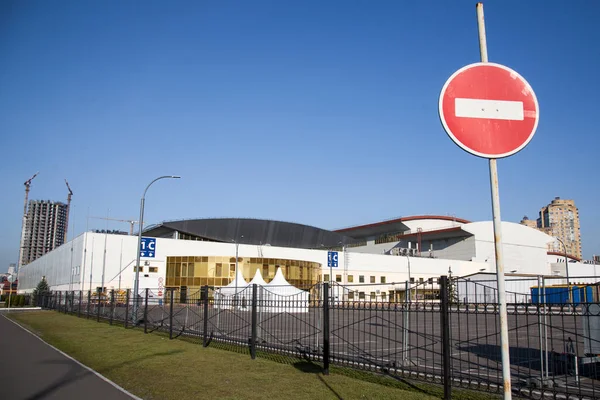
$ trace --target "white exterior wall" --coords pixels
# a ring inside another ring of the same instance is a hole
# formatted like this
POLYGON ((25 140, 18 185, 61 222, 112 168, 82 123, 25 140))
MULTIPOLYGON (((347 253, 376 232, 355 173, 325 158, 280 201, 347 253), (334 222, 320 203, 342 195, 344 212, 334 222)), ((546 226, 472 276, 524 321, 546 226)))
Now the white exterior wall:
POLYGON ((50 286, 69 288, 72 283, 72 279, 80 279, 73 274, 80 273, 80 269, 83 259, 83 245, 85 234, 77 237, 71 241, 60 246, 49 253, 20 268, 19 275, 19 291, 31 292, 44 277, 50 286))
POLYGON ((19 292, 32 292, 44 275, 52 290, 85 290, 94 289, 102 285, 102 273, 104 268, 104 286, 110 289, 117 289, 119 285, 119 272, 123 269, 121 276, 121 288, 132 287, 133 277, 133 265, 135 261, 135 249, 137 245, 137 237, 121 235, 109 235, 89 232, 82 235, 22 267, 20 273, 19 292), (106 243, 106 260, 105 257, 105 241, 106 243), (71 261, 71 248, 73 256, 71 261))
MULTIPOLYGON (((520 274, 549 275, 550 271, 547 262, 547 243, 553 240, 549 235, 535 229, 519 224, 508 222, 502 222, 502 235, 505 272, 515 271, 520 274)), ((493 225, 492 221, 487 221, 467 224, 463 225, 462 229, 473 234, 475 238, 476 256, 473 261, 487 261, 495 272, 495 257, 493 225)))
MULTIPOLYGON (((95 289, 101 285, 103 266, 105 278, 104 286, 108 289, 129 288, 133 287, 135 255, 137 244, 137 236, 109 235, 97 233, 86 233, 66 244, 23 267, 19 288, 23 292, 31 292, 45 274, 52 290, 84 290, 95 289), (71 264, 71 247, 73 247, 73 263, 71 264), (71 270, 75 272, 71 283, 71 270), (106 240, 106 261, 104 250, 106 240)), ((409 280, 408 265, 410 261, 411 276, 417 285, 421 277, 425 282, 429 278, 435 279, 451 270, 453 276, 464 276, 482 271, 494 272, 490 263, 455 260, 357 253, 351 252, 339 252, 338 267, 333 269, 334 281, 337 274, 342 275, 342 285, 359 285, 359 275, 365 276, 365 283, 354 289, 368 293, 375 291, 388 292, 392 290, 404 290, 404 282, 409 280), (352 284, 347 282, 347 275, 351 275, 355 278, 352 284), (370 285, 370 276, 375 276, 376 284, 370 285), (381 276, 385 276, 386 284, 380 284, 381 276)), ((140 275, 140 288, 157 288, 159 278, 166 278, 166 257, 171 256, 235 256, 235 244, 156 238, 156 257, 140 259, 144 270, 140 275), (148 273, 148 266, 157 267, 158 273, 148 273)), ((322 264, 322 276, 329 273, 326 250, 312 250, 269 246, 239 245, 239 257, 246 257, 278 258, 316 262, 322 264)))

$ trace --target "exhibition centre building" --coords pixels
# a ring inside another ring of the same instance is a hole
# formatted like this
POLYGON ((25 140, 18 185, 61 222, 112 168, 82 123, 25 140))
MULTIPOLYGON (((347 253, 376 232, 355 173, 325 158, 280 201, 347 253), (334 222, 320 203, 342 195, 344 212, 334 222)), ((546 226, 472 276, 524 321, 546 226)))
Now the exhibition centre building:
MULTIPOLYGON (((268 284, 279 268, 289 283, 299 288, 307 288, 321 281, 334 281, 347 287, 357 286, 344 295, 349 299, 361 300, 392 301, 401 296, 408 282, 435 282, 440 275, 469 276, 494 272, 495 264, 492 221, 474 222, 444 216, 412 216, 332 231, 294 223, 254 219, 200 219, 165 222, 145 228, 143 234, 143 251, 139 268, 141 289, 164 287, 192 293, 204 285, 226 286, 234 279, 236 266, 248 283, 259 272, 268 284), (336 251, 338 255, 337 267, 328 267, 328 251, 336 251)), ((133 288, 138 236, 132 236, 87 232, 23 267, 19 273, 19 292, 31 292, 43 277, 53 290, 105 290, 133 288)), ((503 222, 505 271, 510 274, 533 276, 561 274, 559 257, 547 254, 547 245, 553 238, 535 229, 515 223, 503 222)), ((581 276, 593 274, 582 269, 581 276)), ((575 259, 568 260, 576 268, 575 259)))

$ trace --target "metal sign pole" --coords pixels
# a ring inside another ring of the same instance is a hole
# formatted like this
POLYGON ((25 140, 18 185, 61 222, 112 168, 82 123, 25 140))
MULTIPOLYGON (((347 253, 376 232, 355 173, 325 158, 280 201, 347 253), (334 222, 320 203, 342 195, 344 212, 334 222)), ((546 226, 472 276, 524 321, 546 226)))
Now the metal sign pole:
MULTIPOLYGON (((493 158, 489 158, 489 164, 492 204, 496 266, 499 310, 500 326, 500 337, 502 366, 503 386, 504 391, 503 396, 504 400, 508 400, 512 399, 510 368, 509 343, 507 313, 504 268, 500 207, 497 164, 497 160, 493 158)), ((484 15, 482 2, 476 4, 481 62, 488 62, 484 15)))

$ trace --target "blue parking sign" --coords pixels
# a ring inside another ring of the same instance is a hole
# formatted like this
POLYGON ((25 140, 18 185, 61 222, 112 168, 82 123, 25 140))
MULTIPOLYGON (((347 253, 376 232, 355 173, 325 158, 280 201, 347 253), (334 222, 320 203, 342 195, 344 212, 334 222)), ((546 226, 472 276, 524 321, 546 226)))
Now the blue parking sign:
POLYGON ((142 237, 141 244, 140 253, 140 257, 153 258, 155 257, 156 247, 156 238, 152 238, 142 237))
POLYGON ((328 267, 338 267, 338 252, 334 252, 330 251, 329 253, 328 251, 328 267))

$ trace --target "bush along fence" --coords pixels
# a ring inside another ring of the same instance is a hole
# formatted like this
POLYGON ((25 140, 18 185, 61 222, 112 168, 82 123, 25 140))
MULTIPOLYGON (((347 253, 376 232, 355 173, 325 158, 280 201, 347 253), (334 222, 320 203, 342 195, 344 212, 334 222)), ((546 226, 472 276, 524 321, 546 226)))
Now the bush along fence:
MULTIPOLYGON (((270 352, 311 360, 322 364, 324 374, 328 374, 331 365, 378 372, 401 378, 435 383, 443 386, 445 398, 450 399, 452 388, 463 388, 502 394, 502 381, 497 294, 494 283, 442 276, 419 283, 404 282, 381 285, 343 285, 325 282, 301 290, 291 287, 276 287, 252 284, 237 288, 218 288, 205 286, 193 292, 181 287, 162 290, 144 289, 135 295, 131 290, 100 292, 78 291, 46 292, 36 297, 37 305, 44 308, 131 328, 143 329, 144 333, 164 332, 172 339, 182 336, 207 346, 222 343, 246 347, 252 359, 260 352, 270 352)), ((598 300, 599 289, 594 285, 578 294, 576 287, 563 287, 561 292, 533 281, 520 283, 528 292, 507 294, 512 386, 515 395, 528 398, 586 399, 600 398, 600 304, 598 300)))
POLYGON ((33 304, 31 296, 29 295, 18 294, 14 293, 9 296, 9 294, 4 294, 0 296, 0 302, 3 303, 5 308, 9 308, 9 300, 10 302, 10 307, 27 307, 33 304))

